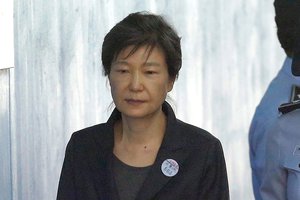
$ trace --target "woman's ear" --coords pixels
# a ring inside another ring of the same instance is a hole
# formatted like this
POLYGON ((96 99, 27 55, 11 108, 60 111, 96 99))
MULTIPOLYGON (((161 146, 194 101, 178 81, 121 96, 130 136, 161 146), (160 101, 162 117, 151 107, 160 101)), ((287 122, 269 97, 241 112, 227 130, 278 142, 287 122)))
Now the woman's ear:
POLYGON ((111 83, 110 72, 107 76, 107 81, 111 87, 111 83))
POLYGON ((106 81, 106 86, 109 87, 111 87, 110 81, 108 75, 106 81))
POLYGON ((169 79, 168 88, 168 92, 172 91, 175 80, 176 79, 169 79))

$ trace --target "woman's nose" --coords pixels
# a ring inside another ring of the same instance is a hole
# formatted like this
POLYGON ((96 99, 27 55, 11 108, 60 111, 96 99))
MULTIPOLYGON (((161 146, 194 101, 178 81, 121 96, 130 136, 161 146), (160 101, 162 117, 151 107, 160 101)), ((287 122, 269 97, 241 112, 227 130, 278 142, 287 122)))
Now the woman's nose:
POLYGON ((141 74, 138 72, 136 72, 132 74, 130 82, 130 89, 133 91, 139 91, 143 90, 143 82, 141 74))

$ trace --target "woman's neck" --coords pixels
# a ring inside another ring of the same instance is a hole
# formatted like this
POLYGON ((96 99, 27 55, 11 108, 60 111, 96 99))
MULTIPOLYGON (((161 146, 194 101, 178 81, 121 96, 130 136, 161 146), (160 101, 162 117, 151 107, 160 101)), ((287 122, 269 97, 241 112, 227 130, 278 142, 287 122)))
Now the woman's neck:
POLYGON ((119 123, 118 127, 119 131, 118 131, 120 142, 125 142, 132 145, 136 144, 136 145, 149 143, 150 142, 161 142, 162 139, 165 131, 166 123, 166 117, 162 110, 160 110, 160 111, 148 117, 142 118, 132 118, 122 115, 122 121, 120 122, 119 123))
POLYGON ((137 119, 127 118, 126 116, 122 116, 122 120, 121 120, 115 124, 115 139, 114 148, 113 152, 120 160, 129 165, 139 167, 152 165, 154 162, 159 149, 163 139, 166 127, 166 117, 162 110, 155 115, 148 118, 141 119, 137 119))

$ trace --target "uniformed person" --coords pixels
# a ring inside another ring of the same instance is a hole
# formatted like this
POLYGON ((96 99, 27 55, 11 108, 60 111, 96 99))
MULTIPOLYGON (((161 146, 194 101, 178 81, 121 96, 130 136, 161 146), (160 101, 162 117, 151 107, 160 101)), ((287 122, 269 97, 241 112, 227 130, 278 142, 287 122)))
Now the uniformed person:
POLYGON ((291 102, 291 92, 293 85, 300 85, 300 77, 294 76, 291 72, 291 67, 294 50, 295 28, 298 26, 295 19, 299 18, 300 14, 299 4, 299 0, 275 0, 274 4, 275 10, 275 20, 277 27, 277 33, 279 41, 287 56, 282 67, 276 76, 269 85, 262 99, 257 107, 251 123, 249 134, 250 160, 252 171, 252 181, 255 198, 257 200, 261 200, 260 188, 262 183, 262 178, 264 174, 266 155, 267 134, 278 117, 278 112, 277 108, 283 103, 291 102))
MULTIPOLYGON (((279 110, 282 114, 276 121, 272 129, 267 134, 266 157, 266 161, 264 171, 262 178, 262 185, 260 189, 260 193, 263 200, 300 200, 300 99, 299 101, 300 94, 299 87, 294 85, 293 89, 292 102, 280 106, 279 110)), ((292 66, 292 71, 295 76, 300 76, 300 35, 298 36, 295 48, 292 66)))

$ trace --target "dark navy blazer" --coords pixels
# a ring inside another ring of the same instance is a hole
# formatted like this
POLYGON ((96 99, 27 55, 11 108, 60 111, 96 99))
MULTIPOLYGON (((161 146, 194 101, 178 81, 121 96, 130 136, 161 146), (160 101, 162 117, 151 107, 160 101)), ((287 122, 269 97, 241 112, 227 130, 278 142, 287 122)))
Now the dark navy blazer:
MULTIPOLYGON (((163 105, 163 110, 167 117, 167 123, 166 132, 164 137, 156 159, 135 200, 148 200, 152 199, 159 200, 229 200, 228 182, 223 152, 219 140, 204 130, 188 124, 176 119, 175 115, 170 105, 166 101, 163 105), (179 164, 179 172, 174 177, 168 177, 164 175, 161 169, 161 165, 167 159, 173 159, 179 164)), ((114 122, 120 118, 120 113, 116 108, 107 122, 75 132, 72 136, 67 146, 64 162, 59 183, 57 199, 62 200, 118 200, 119 199, 112 172, 112 164, 114 140, 114 122)))

